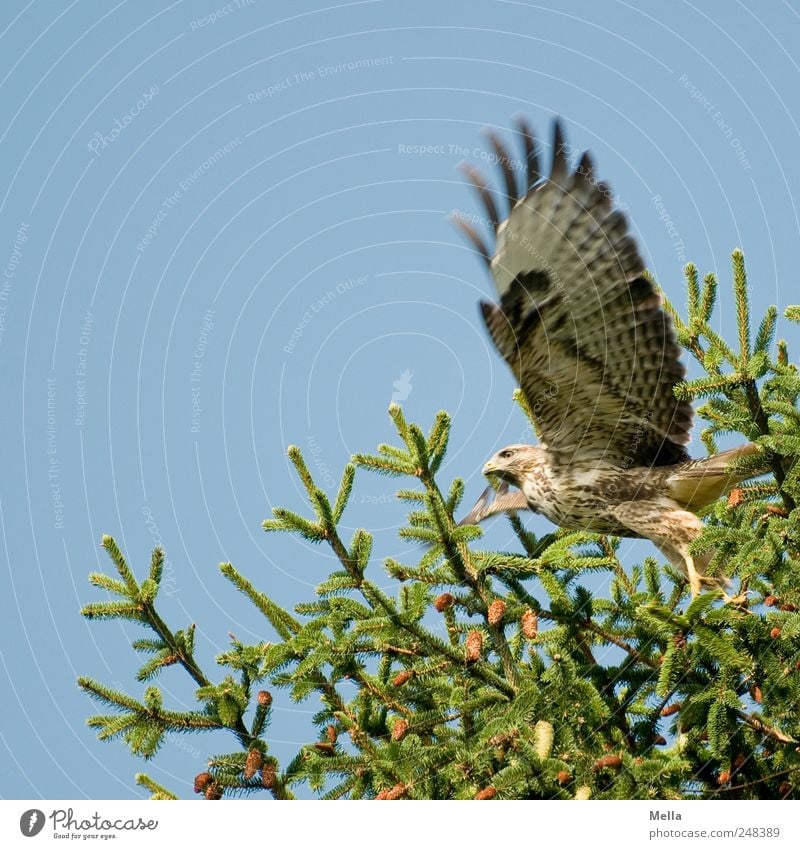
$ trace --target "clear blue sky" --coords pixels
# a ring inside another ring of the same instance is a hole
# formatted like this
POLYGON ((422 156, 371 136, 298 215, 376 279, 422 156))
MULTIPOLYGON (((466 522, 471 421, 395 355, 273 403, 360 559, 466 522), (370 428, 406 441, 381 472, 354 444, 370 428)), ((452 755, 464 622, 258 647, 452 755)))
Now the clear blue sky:
MULTIPOLYGON (((82 621, 78 607, 99 596, 85 581, 89 570, 109 568, 98 545, 102 533, 114 534, 140 575, 156 542, 165 545, 169 562, 162 613, 175 628, 198 622, 199 656, 208 670, 231 632, 244 641, 271 637, 260 619, 220 576, 216 564, 227 559, 285 606, 306 599, 332 564, 328 552, 259 529, 274 504, 302 509, 303 499, 284 454, 288 443, 301 445, 321 483, 331 491, 348 456, 394 438, 385 410, 394 393, 409 417, 426 426, 440 407, 453 415, 452 450, 441 477, 465 476, 471 502, 484 486, 478 470, 490 452, 524 435, 524 421, 511 401, 512 379, 488 342, 475 305, 491 282, 445 217, 452 209, 478 210, 455 167, 462 158, 486 167, 480 126, 506 127, 522 111, 542 134, 556 113, 564 117, 570 143, 594 150, 599 170, 631 217, 649 265, 676 302, 683 303, 681 267, 689 259, 722 277, 719 329, 730 335, 729 254, 736 245, 745 249, 756 307, 797 302, 800 14, 798 3, 461 2, 265 2, 4 2, 0 26, 0 170, 0 372, 2 376, 0 508, 0 617, 2 621, 0 796, 123 798, 143 795, 132 779, 141 768, 185 796, 207 753, 224 750, 229 741, 188 737, 166 744, 153 765, 136 762, 121 745, 99 743, 83 722, 94 707, 74 683, 84 673, 140 694, 129 641, 136 628, 82 621)), ((376 557, 415 558, 395 535, 403 515, 390 480, 359 473, 345 524, 376 531, 376 557)), ((275 751, 285 758, 304 740, 315 702, 294 707, 280 696, 271 733, 275 751)), ((177 668, 161 678, 168 704, 193 705, 192 691, 177 668)), ((491 546, 509 543, 507 527, 500 521, 486 535, 491 546)), ((626 542, 621 555, 630 564, 652 549, 626 542)))

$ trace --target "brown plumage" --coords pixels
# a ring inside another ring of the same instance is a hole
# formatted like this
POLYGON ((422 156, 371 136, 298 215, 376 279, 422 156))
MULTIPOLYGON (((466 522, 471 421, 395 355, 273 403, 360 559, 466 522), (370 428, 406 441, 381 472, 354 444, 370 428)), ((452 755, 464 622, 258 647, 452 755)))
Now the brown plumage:
POLYGON ((693 595, 699 591, 710 555, 693 558, 688 547, 704 527, 696 513, 749 475, 729 472, 729 461, 758 451, 752 444, 700 460, 691 460, 686 451, 694 412, 688 402, 677 399, 673 388, 686 376, 670 318, 663 309, 657 288, 644 274, 644 265, 623 213, 613 207, 609 186, 596 180, 592 158, 585 152, 573 171, 559 123, 555 122, 551 176, 540 177, 537 147, 528 124, 520 120, 518 130, 524 144, 526 178, 521 186, 510 154, 496 135, 489 135, 502 175, 508 211, 502 221, 495 198, 484 178, 471 166, 464 169, 480 196, 497 241, 491 251, 477 231, 461 220, 456 221, 488 263, 500 303, 481 302, 483 316, 493 342, 516 376, 540 438, 539 446, 517 445, 500 450, 483 469, 503 481, 495 494, 489 487, 461 523, 476 523, 496 513, 532 509, 562 527, 650 539, 688 577, 693 595))

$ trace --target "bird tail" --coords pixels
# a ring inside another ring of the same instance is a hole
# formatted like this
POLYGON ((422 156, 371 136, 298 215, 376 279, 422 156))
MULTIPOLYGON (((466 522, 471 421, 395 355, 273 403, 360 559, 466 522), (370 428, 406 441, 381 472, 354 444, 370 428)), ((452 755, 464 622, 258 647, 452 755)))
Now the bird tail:
POLYGON ((685 509, 695 512, 712 503, 742 481, 764 474, 768 469, 766 462, 754 469, 746 471, 732 471, 729 467, 731 461, 741 458, 756 455, 760 452, 759 447, 751 442, 700 460, 693 460, 679 465, 675 471, 666 480, 668 495, 685 509))

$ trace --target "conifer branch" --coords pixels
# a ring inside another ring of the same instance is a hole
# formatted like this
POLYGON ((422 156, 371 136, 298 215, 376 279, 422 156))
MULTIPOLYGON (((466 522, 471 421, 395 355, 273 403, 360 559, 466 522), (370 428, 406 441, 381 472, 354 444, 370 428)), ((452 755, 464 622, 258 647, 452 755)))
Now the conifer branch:
MULTIPOLYGON (((771 468, 770 480, 741 484, 703 513, 706 529, 691 551, 714 553, 705 573, 731 575, 746 600, 724 605, 713 591, 687 601, 682 575, 652 556, 636 566, 620 562, 615 538, 559 529, 538 538, 516 514, 508 517, 515 536, 508 552, 477 549, 478 527, 457 525, 454 516, 465 493, 463 478, 444 485, 440 478, 450 434, 450 417, 440 412, 425 429, 409 421, 397 404, 388 410, 400 438, 346 464, 335 499, 318 486, 297 446, 287 452, 306 493, 308 508, 298 512, 276 507, 264 530, 288 532, 331 548, 336 567, 318 579, 316 596, 286 611, 227 562, 219 570, 269 621, 278 642, 246 644, 235 639, 216 661, 231 672, 214 684, 195 661, 193 626, 172 632, 155 608, 164 565, 164 551, 154 550, 147 578, 139 584, 112 538, 103 538, 117 574, 92 573, 90 582, 110 597, 84 606, 86 618, 135 620, 153 633, 132 643, 145 658, 137 677, 149 681, 169 666, 182 666, 195 682, 202 709, 188 712, 169 711, 158 688, 148 685, 141 700, 87 678, 79 680, 86 693, 110 710, 89 720, 101 739, 122 738, 136 755, 154 756, 167 733, 232 729, 240 749, 210 757, 208 770, 195 777, 195 790, 210 799, 267 792, 276 798, 293 798, 292 788, 303 783, 324 798, 581 798, 794 797, 800 681, 795 669, 800 652, 800 533, 795 505, 800 493, 800 377, 783 340, 773 348, 779 313, 771 306, 753 329, 744 259, 738 250, 732 257, 738 345, 731 346, 710 326, 719 288, 715 277, 686 266, 687 317, 665 301, 679 340, 699 362, 703 375, 678 387, 680 398, 705 400, 697 412, 707 420, 702 439, 712 453, 719 437, 739 433, 763 451, 735 461, 729 467, 738 474, 771 468), (383 558, 384 573, 400 585, 390 591, 376 575, 372 533, 358 528, 346 542, 340 524, 356 482, 356 466, 405 480, 396 497, 410 508, 400 536, 423 545, 416 563, 383 558), (272 720, 272 694, 255 688, 265 679, 298 701, 319 697, 321 704, 312 721, 318 730, 281 771, 263 736, 272 720), (599 570, 609 573, 607 592, 593 591, 599 570)), ((157 798, 174 796, 146 776, 136 779, 157 798)), ((514 396, 534 429, 536 424, 519 390, 514 396)), ((785 317, 800 321, 796 306, 785 317)))
POLYGON ((156 782, 146 774, 142 773, 138 773, 135 777, 136 783, 148 790, 152 793, 151 800, 178 800, 179 797, 156 782))
POLYGON ((757 731, 778 742, 786 744, 797 744, 798 740, 765 723, 759 718, 740 710, 736 710, 737 715, 743 720, 745 724, 757 731))
POLYGON ((750 319, 749 298, 747 288, 747 277, 744 262, 743 252, 737 248, 732 252, 733 284, 736 303, 741 363, 742 371, 751 355, 750 340, 750 319))
POLYGON ((267 619, 282 639, 287 640, 301 629, 300 623, 293 617, 281 608, 267 596, 259 591, 229 563, 220 563, 219 569, 222 573, 238 589, 248 597, 267 619))

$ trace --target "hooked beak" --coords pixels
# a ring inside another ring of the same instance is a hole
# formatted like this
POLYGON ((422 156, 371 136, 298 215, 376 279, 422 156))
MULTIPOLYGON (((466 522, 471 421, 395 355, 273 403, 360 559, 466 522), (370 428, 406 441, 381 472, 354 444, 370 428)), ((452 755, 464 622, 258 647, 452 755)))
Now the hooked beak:
POLYGON ((492 460, 489 460, 484 466, 482 470, 482 475, 490 475, 495 473, 498 471, 495 465, 492 460))

